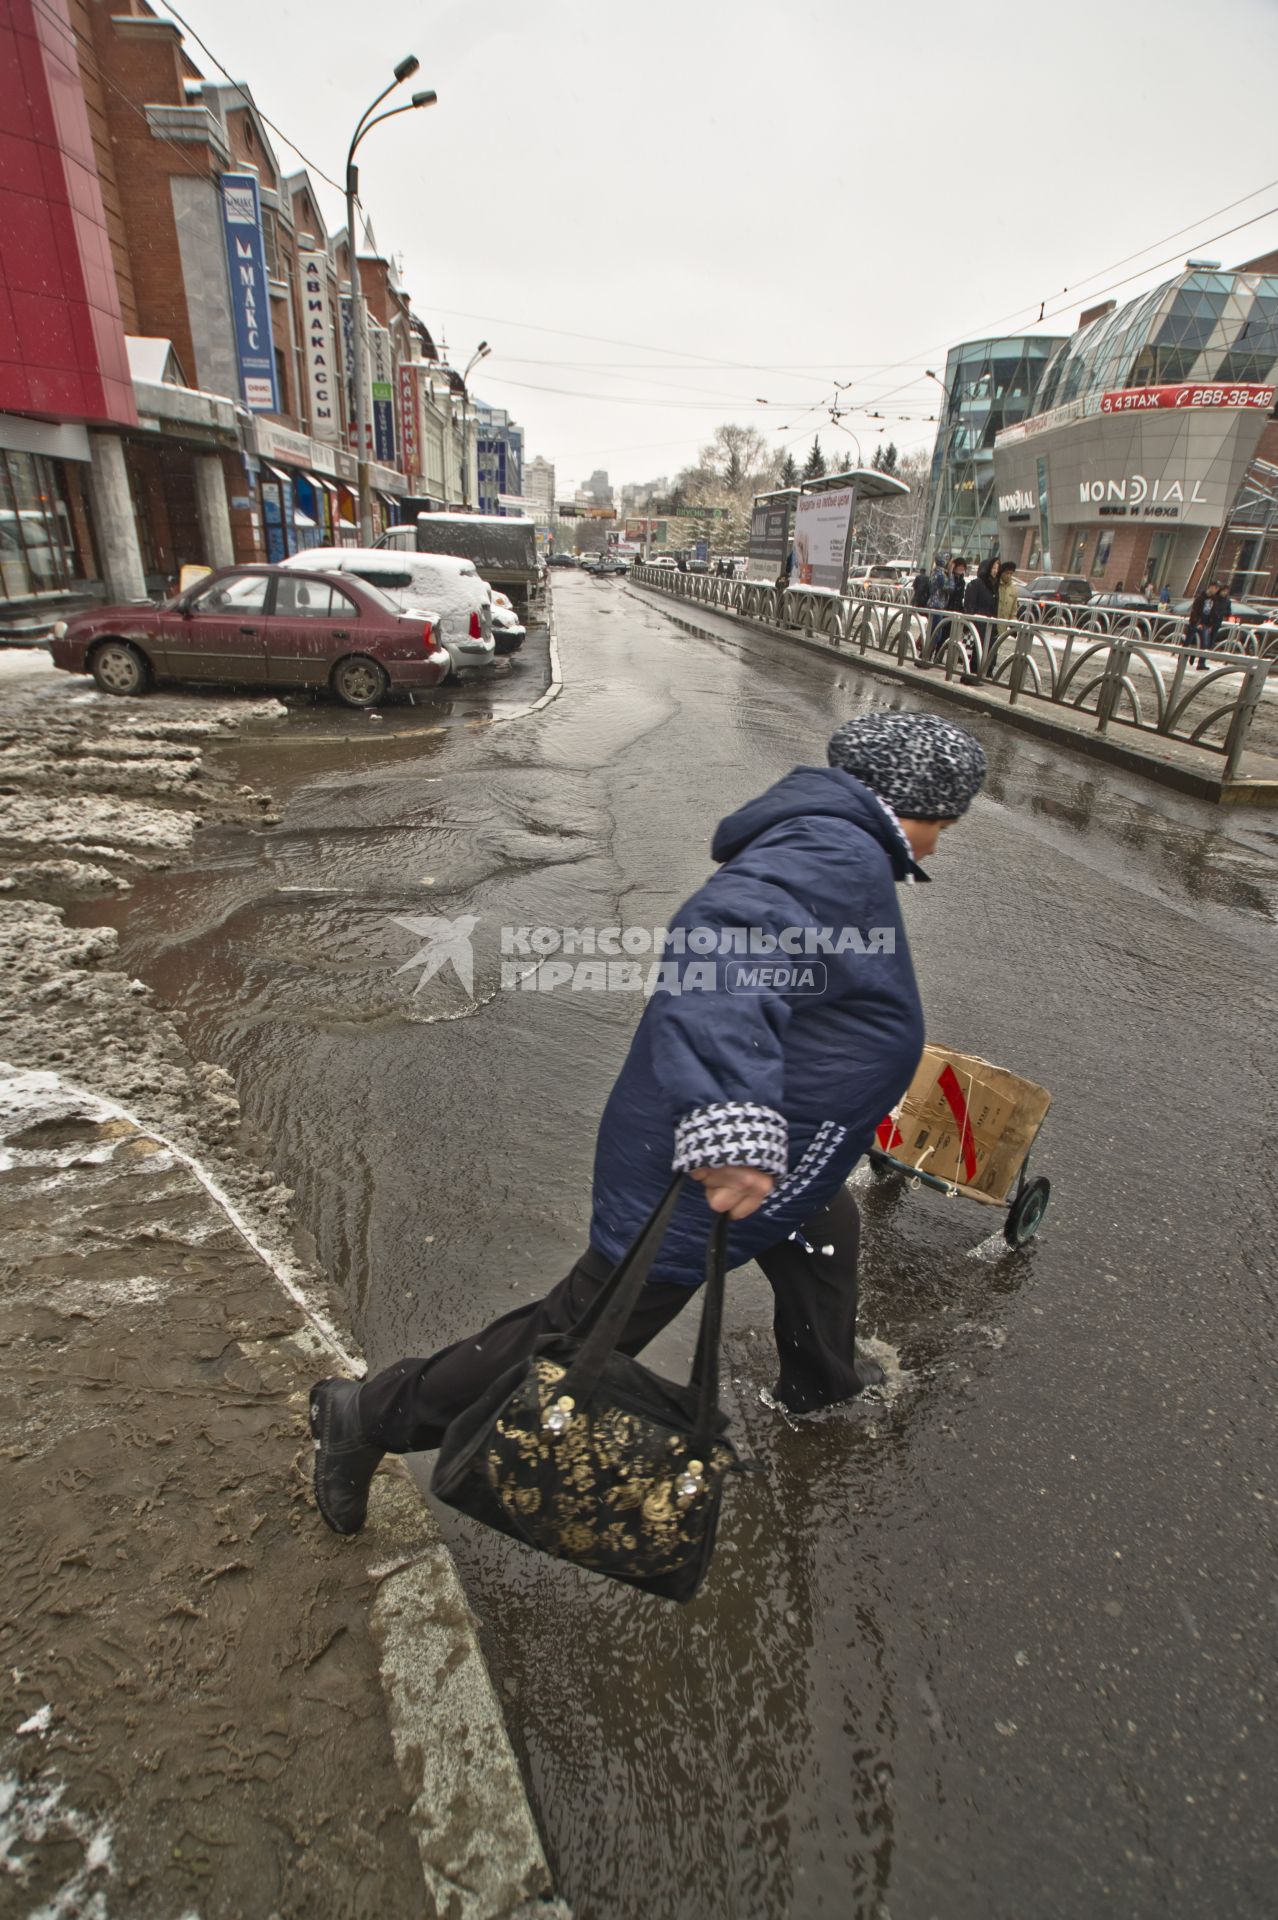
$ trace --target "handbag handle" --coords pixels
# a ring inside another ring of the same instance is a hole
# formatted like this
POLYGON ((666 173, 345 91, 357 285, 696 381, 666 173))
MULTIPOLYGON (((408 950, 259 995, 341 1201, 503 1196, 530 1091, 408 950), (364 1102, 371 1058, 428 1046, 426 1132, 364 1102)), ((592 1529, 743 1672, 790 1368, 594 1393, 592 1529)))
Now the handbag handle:
POLYGON ((706 1261, 706 1288, 698 1339, 693 1364, 692 1383, 699 1387, 698 1408, 692 1443, 706 1456, 713 1441, 719 1406, 719 1365, 722 1320, 726 1288, 726 1255, 729 1221, 727 1214, 716 1214, 707 1248, 706 1261))
MULTIPOLYGON (((631 1245, 622 1256, 607 1282, 569 1332, 581 1345, 569 1374, 579 1386, 587 1375, 592 1385, 608 1353, 613 1349, 639 1297, 661 1247, 684 1184, 684 1175, 677 1174, 631 1245)), ((562 1390, 569 1391, 569 1380, 566 1376, 562 1390)))
MULTIPOLYGON (((606 1360, 620 1338, 659 1251, 684 1184, 684 1176, 677 1176, 600 1293, 572 1329, 572 1336, 580 1341, 579 1351, 560 1384, 560 1393, 584 1398, 593 1388, 606 1360)), ((726 1252, 729 1223, 727 1214, 717 1214, 708 1243, 706 1258, 706 1289, 691 1381, 698 1389, 698 1404, 692 1442, 704 1453, 712 1441, 719 1407, 719 1356, 726 1283, 726 1252)))

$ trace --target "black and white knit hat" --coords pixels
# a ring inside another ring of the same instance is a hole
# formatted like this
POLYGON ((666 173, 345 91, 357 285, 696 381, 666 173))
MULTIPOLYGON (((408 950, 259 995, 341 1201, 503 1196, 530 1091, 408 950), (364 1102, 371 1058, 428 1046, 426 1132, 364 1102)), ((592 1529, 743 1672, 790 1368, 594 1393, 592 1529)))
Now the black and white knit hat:
POLYGON ((965 813, 987 776, 986 753, 972 734, 932 713, 876 711, 846 722, 832 734, 827 751, 829 764, 853 775, 885 802, 898 817, 924 820, 955 819, 965 813))

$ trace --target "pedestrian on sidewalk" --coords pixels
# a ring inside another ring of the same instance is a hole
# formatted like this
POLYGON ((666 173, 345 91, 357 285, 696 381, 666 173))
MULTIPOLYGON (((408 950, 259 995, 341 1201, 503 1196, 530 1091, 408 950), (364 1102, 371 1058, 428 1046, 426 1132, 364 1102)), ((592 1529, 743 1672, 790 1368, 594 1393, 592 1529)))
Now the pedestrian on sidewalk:
POLYGON ((1018 616, 1018 587, 1015 564, 1009 561, 1001 563, 998 579, 998 616, 1000 623, 1014 621, 1018 616))
POLYGON ((974 577, 968 581, 964 594, 963 611, 973 619, 981 659, 986 656, 992 643, 995 629, 994 624, 998 614, 998 563, 996 559, 987 559, 980 564, 974 577))
POLYGON ((689 1175, 657 1263, 618 1345, 636 1354, 682 1310, 701 1284, 712 1215, 729 1216, 728 1268, 758 1260, 773 1290, 779 1401, 796 1414, 847 1401, 882 1374, 855 1352, 859 1215, 845 1180, 912 1079, 923 1044, 923 1017, 895 887, 927 877, 919 863, 935 850, 942 829, 962 818, 985 778, 986 756, 974 737, 936 714, 877 711, 841 725, 828 742, 826 767, 801 766, 719 824, 711 850, 720 867, 670 923, 680 989, 652 993, 603 1114, 597 1138, 589 1245, 564 1279, 546 1296, 427 1358, 401 1359, 361 1383, 332 1377, 318 1382, 310 1395, 317 1507, 333 1531, 352 1535, 363 1526, 371 1478, 383 1454, 436 1450, 449 1424, 503 1374, 530 1358, 540 1337, 570 1330, 587 1310, 667 1188, 672 1170, 689 1175), (727 991, 742 930, 780 955, 811 948, 821 964, 769 969, 779 980, 749 992, 727 991))
POLYGON ((932 581, 932 574, 923 566, 914 578, 911 590, 911 604, 917 608, 926 608, 929 603, 932 581))
POLYGON ((1207 671, 1210 665, 1209 656, 1216 647, 1222 625, 1232 611, 1231 602, 1218 581, 1213 580, 1199 590, 1192 601, 1188 621, 1188 645, 1198 648, 1195 664, 1198 671, 1207 671))
MULTIPOLYGON (((945 614, 960 614, 963 609, 967 583, 966 563, 960 556, 951 557, 945 572, 943 593, 939 603, 933 598, 928 602, 932 608, 939 604, 944 611, 939 615, 934 615, 931 621, 927 665, 935 664, 941 659, 948 641, 951 623, 945 614)), ((932 594, 936 593, 935 575, 932 594)))

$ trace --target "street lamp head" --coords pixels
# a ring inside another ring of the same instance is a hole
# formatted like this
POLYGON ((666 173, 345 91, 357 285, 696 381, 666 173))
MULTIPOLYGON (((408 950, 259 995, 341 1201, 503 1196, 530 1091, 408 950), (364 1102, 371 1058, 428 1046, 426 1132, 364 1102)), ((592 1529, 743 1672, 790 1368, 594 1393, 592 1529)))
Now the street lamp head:
POLYGON ((436 104, 438 95, 434 89, 417 92, 411 98, 411 107, 416 108, 424 108, 436 104))
POLYGON ((414 55, 408 55, 394 67, 394 78, 397 83, 401 82, 417 71, 420 65, 418 58, 414 55))

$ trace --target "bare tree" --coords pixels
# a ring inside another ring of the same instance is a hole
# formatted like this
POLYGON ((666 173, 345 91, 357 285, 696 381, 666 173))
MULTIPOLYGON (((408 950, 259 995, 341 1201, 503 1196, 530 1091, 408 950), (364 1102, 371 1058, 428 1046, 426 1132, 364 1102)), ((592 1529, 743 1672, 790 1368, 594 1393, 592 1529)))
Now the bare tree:
POLYGON ((877 469, 904 481, 910 488, 909 495, 861 504, 857 514, 857 544, 862 560, 871 563, 898 560, 924 562, 923 548, 930 456, 925 450, 897 456, 895 447, 888 446, 881 462, 876 461, 877 469), (890 451, 896 464, 889 467, 886 456, 890 451))
POLYGON ((739 496, 759 490, 770 481, 775 461, 763 437, 754 427, 725 422, 717 428, 711 441, 701 451, 699 464, 714 471, 730 494, 739 496))

